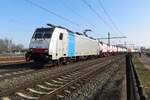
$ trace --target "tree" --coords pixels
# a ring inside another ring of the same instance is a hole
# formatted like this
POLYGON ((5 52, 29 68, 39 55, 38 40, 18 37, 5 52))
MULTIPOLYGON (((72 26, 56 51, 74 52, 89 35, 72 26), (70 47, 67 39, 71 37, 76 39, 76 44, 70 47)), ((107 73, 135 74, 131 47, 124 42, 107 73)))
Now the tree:
POLYGON ((18 51, 23 49, 25 47, 21 44, 17 44, 13 43, 13 41, 9 39, 5 38, 7 39, 0 39, 0 49, 1 53, 3 51, 13 51, 11 50, 15 51, 18 51))

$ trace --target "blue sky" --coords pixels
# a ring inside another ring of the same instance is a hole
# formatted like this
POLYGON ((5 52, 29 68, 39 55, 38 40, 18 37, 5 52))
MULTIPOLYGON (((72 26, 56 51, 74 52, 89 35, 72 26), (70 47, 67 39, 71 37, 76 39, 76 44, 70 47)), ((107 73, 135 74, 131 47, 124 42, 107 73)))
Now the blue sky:
POLYGON ((35 28, 39 27, 46 26, 47 23, 50 23, 67 27, 71 30, 81 32, 85 29, 81 27, 82 26, 86 28, 90 28, 95 32, 93 33, 91 32, 87 33, 91 36, 96 37, 106 37, 108 32, 110 32, 112 37, 113 36, 126 36, 129 38, 125 39, 111 40, 112 44, 121 44, 125 41, 130 44, 134 44, 138 46, 143 46, 150 47, 150 38, 149 40, 150 32, 150 27, 149 29, 150 23, 150 0, 101 0, 105 8, 115 23, 118 27, 120 29, 121 33, 116 30, 115 29, 105 14, 103 10, 98 3, 98 0, 86 0, 99 14, 105 21, 105 22, 110 25, 107 25, 90 10, 82 1, 83 0, 31 0, 34 2, 70 20, 80 25, 81 26, 76 27, 78 26, 72 24, 53 15, 28 3, 23 0, 1 0, 0 7, 0 38, 7 38, 11 39, 16 43, 21 43, 25 45, 25 47, 28 47, 30 39, 35 29, 35 28))

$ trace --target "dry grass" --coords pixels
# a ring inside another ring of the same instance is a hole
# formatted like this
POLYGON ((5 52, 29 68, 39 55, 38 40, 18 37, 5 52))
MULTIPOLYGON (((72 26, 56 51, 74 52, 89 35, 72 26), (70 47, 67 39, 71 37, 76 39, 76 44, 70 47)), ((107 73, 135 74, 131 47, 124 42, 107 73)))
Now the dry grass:
POLYGON ((133 62, 137 71, 138 75, 140 78, 141 82, 144 87, 145 92, 147 96, 147 100, 150 100, 150 70, 146 69, 143 64, 143 62, 142 64, 136 55, 135 58, 134 57, 133 62))

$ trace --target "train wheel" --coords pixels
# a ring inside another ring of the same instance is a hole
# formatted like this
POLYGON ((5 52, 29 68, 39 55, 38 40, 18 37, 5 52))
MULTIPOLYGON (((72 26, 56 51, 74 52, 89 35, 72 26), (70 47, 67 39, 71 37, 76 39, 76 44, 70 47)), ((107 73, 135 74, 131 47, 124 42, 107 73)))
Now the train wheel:
POLYGON ((29 52, 25 54, 25 59, 26 61, 30 61, 31 59, 31 54, 29 52))
POLYGON ((30 61, 30 57, 26 57, 26 61, 30 61))
POLYGON ((61 65, 61 61, 59 60, 55 60, 54 59, 53 64, 58 66, 61 65))

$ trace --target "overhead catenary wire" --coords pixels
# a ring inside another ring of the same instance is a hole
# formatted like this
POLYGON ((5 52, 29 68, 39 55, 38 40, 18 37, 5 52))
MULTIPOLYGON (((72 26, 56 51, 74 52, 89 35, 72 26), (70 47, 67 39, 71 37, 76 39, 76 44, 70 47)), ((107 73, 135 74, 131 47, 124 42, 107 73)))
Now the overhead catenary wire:
POLYGON ((101 1, 102 0, 97 0, 98 2, 98 3, 103 10, 105 14, 110 21, 114 28, 120 33, 122 33, 115 23, 112 19, 110 15, 106 10, 101 1))
MULTIPOLYGON (((88 19, 84 16, 83 16, 76 11, 70 7, 65 3, 64 4, 63 0, 58 1, 61 2, 64 7, 69 10, 73 13, 87 22, 88 19)), ((96 29, 96 26, 88 21, 88 25, 89 24, 94 28, 96 29)), ((92 29, 92 31, 95 35, 97 33, 92 29)))
MULTIPOLYGON (((67 4, 63 2, 63 0, 58 1, 61 2, 64 7, 69 10, 76 15, 84 20, 86 20, 86 23, 88 19, 84 16, 83 16, 80 14, 75 10, 68 6, 67 4)), ((97 27, 93 24, 89 22, 88 21, 89 24, 95 28, 97 27)))
POLYGON ((77 27, 85 29, 86 28, 77 23, 71 20, 56 13, 48 9, 47 8, 40 5, 30 0, 23 0, 26 2, 40 9, 42 9, 42 10, 51 14, 58 17, 59 18, 72 24, 73 25, 77 26, 77 27))
POLYGON ((110 24, 105 21, 95 9, 85 0, 82 0, 82 1, 94 14, 107 26, 112 30, 114 31, 114 30, 110 24))

